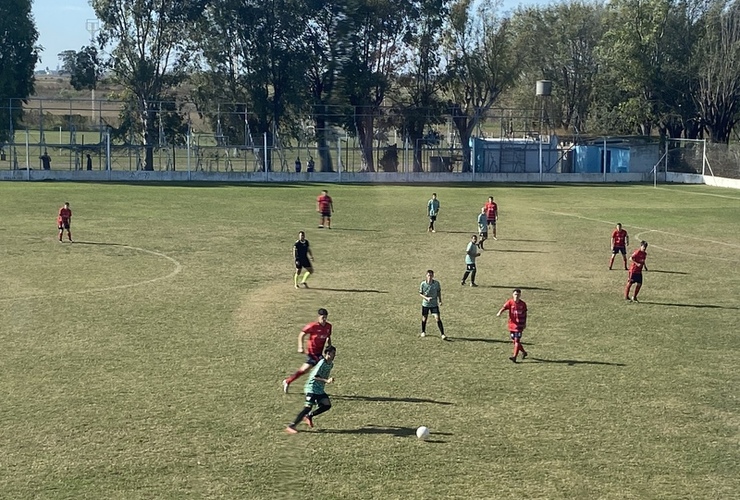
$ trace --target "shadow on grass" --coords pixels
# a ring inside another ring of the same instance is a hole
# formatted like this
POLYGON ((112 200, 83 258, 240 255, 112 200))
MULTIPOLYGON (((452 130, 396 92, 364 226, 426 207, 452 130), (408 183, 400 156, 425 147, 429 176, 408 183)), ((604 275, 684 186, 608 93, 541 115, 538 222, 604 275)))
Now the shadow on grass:
POLYGON ((499 240, 497 241, 514 242, 523 242, 542 243, 557 243, 557 241, 553 240, 548 240, 526 239, 514 239, 504 238, 506 239, 499 240))
POLYGON ((80 241, 76 240, 72 243, 78 245, 87 245, 108 246, 128 246, 128 245, 116 243, 102 242, 80 241))
MULTIPOLYGON (((314 432, 329 434, 355 434, 368 435, 385 434, 397 437, 411 437, 416 435, 416 429, 411 427, 393 426, 378 426, 371 425, 354 429, 318 429, 314 432)), ((438 432, 431 432, 430 436, 449 436, 453 435, 452 433, 438 432)), ((426 443, 444 443, 444 440, 427 439, 426 443)))
POLYGON ((523 290, 527 290, 548 291, 554 291, 550 288, 526 286, 496 285, 492 285, 487 288, 504 289, 511 291, 516 288, 523 290))
POLYGON ((342 395, 338 395, 332 394, 331 397, 333 399, 376 402, 391 402, 414 403, 426 403, 442 405, 454 405, 454 403, 424 398, 416 398, 412 397, 402 398, 379 396, 342 395))
POLYGON ((539 254, 545 253, 549 253, 544 251, 530 250, 514 250, 498 249, 494 249, 488 248, 484 250, 487 251, 492 251, 506 253, 541 253, 539 254))
POLYGON ((627 365, 623 363, 616 363, 595 361, 573 360, 555 360, 540 358, 530 356, 526 359, 533 362, 546 363, 562 364, 566 364, 569 366, 573 366, 582 364, 595 365, 618 366, 622 367, 627 365))
POLYGON ((659 270, 651 269, 647 272, 652 273, 675 274, 682 275, 687 275, 690 273, 685 272, 675 271, 663 270, 659 270))
POLYGON ((508 344, 512 341, 507 340, 503 340, 487 338, 473 338, 453 337, 449 337, 451 341, 479 342, 488 343, 501 343, 508 344))
POLYGON ((736 310, 740 309, 739 307, 729 306, 724 306, 709 304, 692 304, 670 303, 654 302, 648 301, 644 301, 640 300, 640 304, 645 304, 665 306, 676 307, 704 308, 711 309, 725 309, 736 310))
POLYGON ((333 231, 347 231, 368 232, 380 232, 380 230, 378 229, 355 228, 344 228, 334 227, 330 230, 333 231))
POLYGON ((331 288, 311 287, 310 289, 314 290, 327 291, 340 292, 363 293, 375 293, 386 294, 389 292, 380 290, 370 289, 349 289, 331 288))
POLYGON ((461 231, 441 230, 437 230, 434 232, 438 233, 459 234, 476 235, 477 237, 477 233, 474 231, 461 231))

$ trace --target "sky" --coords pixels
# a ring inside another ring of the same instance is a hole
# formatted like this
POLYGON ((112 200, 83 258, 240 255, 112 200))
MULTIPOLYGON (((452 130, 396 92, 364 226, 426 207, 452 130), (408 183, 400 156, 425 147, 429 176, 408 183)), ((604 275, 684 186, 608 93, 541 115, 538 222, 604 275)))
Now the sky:
MULTIPOLYGON (((90 44, 90 35, 87 29, 87 20, 95 20, 94 11, 87 0, 33 0, 32 10, 39 35, 38 44, 44 48, 40 56, 41 60, 37 65, 37 70, 49 69, 54 70, 61 64, 58 54, 65 50, 73 50, 78 51, 82 47, 90 44)), ((518 4, 534 4, 539 0, 502 0, 502 11, 513 10, 518 4)))

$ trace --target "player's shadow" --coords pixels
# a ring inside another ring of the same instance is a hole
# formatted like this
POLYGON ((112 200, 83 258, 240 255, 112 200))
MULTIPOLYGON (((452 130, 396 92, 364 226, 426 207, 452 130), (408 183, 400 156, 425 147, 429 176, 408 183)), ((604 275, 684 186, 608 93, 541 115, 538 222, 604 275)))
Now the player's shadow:
POLYGON ((447 337, 452 341, 478 342, 487 343, 501 343, 508 344, 511 342, 507 340, 494 339, 488 338, 476 338, 454 337, 447 337))
POLYGON ((526 250, 504 249, 495 249, 487 248, 483 250, 486 251, 492 251, 506 253, 537 253, 541 254, 543 253, 547 253, 549 252, 534 250, 526 250))
POLYGON ((510 291, 516 288, 523 290, 549 291, 553 291, 553 289, 544 287, 524 286, 515 286, 507 285, 509 286, 499 285, 491 285, 487 288, 503 289, 510 290, 510 291))
POLYGON ((443 405, 454 405, 454 403, 424 398, 407 397, 405 398, 378 396, 345 395, 338 395, 332 394, 331 398, 336 399, 358 401, 381 402, 391 402, 414 403, 425 403, 443 405))
POLYGON ((665 306, 676 307, 682 307, 697 308, 704 309, 702 308, 713 309, 727 309, 736 310, 740 309, 740 308, 732 306, 723 306, 711 304, 693 304, 671 303, 656 302, 648 301, 644 301, 640 300, 640 304, 645 304, 665 306))
POLYGON ((116 243, 102 242, 80 241, 74 241, 74 244, 79 245, 87 245, 108 246, 125 246, 127 245, 116 243))
MULTIPOLYGON (((353 434, 370 435, 385 434, 397 437, 410 437, 416 435, 416 429, 411 427, 397 426, 381 426, 370 425, 354 429, 318 429, 314 432, 329 434, 353 434)), ((453 435, 452 433, 440 432, 431 432, 430 437, 441 436, 449 436, 453 435)), ((430 443, 444 443, 444 440, 427 439, 425 442, 430 443)))
POLYGON ((510 242, 508 241, 517 242, 535 242, 540 243, 538 242, 545 243, 557 243, 556 241, 552 240, 547 240, 527 239, 512 239, 506 238, 505 241, 510 242))
POLYGON ((327 291, 339 292, 362 293, 370 293, 387 294, 388 291, 377 290, 373 289, 348 289, 336 288, 332 288, 310 287, 314 290, 327 291))
POLYGON ((687 275, 690 273, 685 272, 675 271, 663 270, 659 270, 651 269, 647 272, 652 273, 675 274, 682 275, 687 275))
POLYGON ((540 358, 530 356, 526 359, 532 362, 544 363, 565 364, 569 366, 574 366, 583 364, 592 365, 618 366, 621 367, 627 366, 626 364, 622 363, 602 362, 598 361, 576 360, 556 360, 540 358))
POLYGON ((367 232, 377 232, 381 231, 378 229, 358 228, 342 228, 336 227, 338 228, 332 228, 331 231, 348 231, 367 232))
POLYGON ((474 231, 462 231, 442 230, 435 231, 439 233, 458 234, 467 234, 473 236, 471 235, 476 235, 478 234, 474 231))

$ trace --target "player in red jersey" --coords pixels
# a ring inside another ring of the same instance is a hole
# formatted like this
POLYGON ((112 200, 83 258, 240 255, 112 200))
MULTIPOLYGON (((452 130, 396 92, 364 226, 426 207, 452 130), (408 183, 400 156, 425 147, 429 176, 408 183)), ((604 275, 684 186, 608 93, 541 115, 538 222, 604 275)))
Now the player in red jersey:
POLYGON ((516 363, 518 353, 522 351, 522 360, 526 358, 528 354, 521 344, 521 338, 523 331, 526 327, 527 317, 527 306, 525 302, 520 299, 521 294, 521 290, 517 288, 513 290, 513 298, 506 301, 502 308, 497 312, 497 317, 507 310, 509 311, 508 327, 510 332, 510 337, 514 343, 514 349, 513 356, 509 357, 512 362, 516 363))
POLYGON ((613 265, 614 260, 617 253, 621 253, 624 261, 624 269, 627 270, 626 248, 629 244, 629 237, 626 231, 622 227, 621 223, 617 223, 616 227, 611 236, 611 241, 612 255, 609 264, 609 270, 611 270, 613 265))
POLYGON ((63 206, 60 209, 58 215, 57 222, 59 233, 58 238, 60 243, 62 242, 63 236, 64 231, 67 230, 68 241, 73 242, 70 229, 72 213, 69 202, 65 202, 63 206))
POLYGON ((304 327, 298 337, 298 353, 304 353, 304 338, 308 335, 307 356, 306 360, 296 372, 282 382, 283 390, 286 394, 290 384, 312 368, 322 359, 325 346, 332 346, 331 341, 332 325, 327 322, 328 313, 326 309, 322 308, 318 310, 318 320, 309 324, 304 327))
POLYGON ((646 263, 646 250, 649 244, 645 241, 641 241, 640 248, 633 253, 630 258, 632 262, 629 270, 628 281, 625 290, 625 300, 631 300, 634 302, 638 302, 637 297, 642 285, 642 270, 648 271, 646 263), (633 283, 635 284, 635 288, 634 295, 630 298, 630 290, 633 283))
POLYGON ((328 190, 322 190, 321 194, 317 198, 317 211, 320 215, 320 222, 318 228, 323 228, 325 224, 327 228, 331 229, 331 217, 334 210, 333 205, 333 200, 328 194, 328 190))
POLYGON ((492 226, 492 239, 497 241, 496 232, 496 225, 498 217, 498 210, 497 205, 494 201, 494 197, 490 196, 487 203, 483 207, 486 212, 487 226, 492 226))

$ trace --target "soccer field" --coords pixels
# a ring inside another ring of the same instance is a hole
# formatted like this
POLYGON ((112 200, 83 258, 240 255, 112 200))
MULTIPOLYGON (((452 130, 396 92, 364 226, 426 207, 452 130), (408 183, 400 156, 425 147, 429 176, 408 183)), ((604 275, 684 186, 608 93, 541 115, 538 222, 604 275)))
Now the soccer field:
POLYGON ((445 499, 737 498, 740 487, 740 192, 699 186, 583 186, 139 185, 69 183, 0 183, 0 342, 0 498, 44 498, 445 499), (304 376, 284 395, 279 383, 305 360, 296 350, 298 333, 320 307, 328 309, 337 353, 330 392, 334 408, 316 419, 317 428, 289 436, 284 429, 302 407, 304 376), (650 243, 640 304, 624 301, 625 276, 619 256, 609 272, 610 234, 617 221, 629 232, 631 252, 642 238, 650 243), (465 250, 482 205, 491 194, 499 205, 498 241, 489 240, 478 261, 478 288, 461 287, 465 250), (523 340, 530 357, 512 365, 506 319, 494 316, 516 286, 530 309, 523 340), (443 289, 442 320, 451 342, 442 342, 430 317, 427 338, 420 338, 420 285, 426 269, 433 269, 443 289), (303 228, 316 258, 309 289, 293 289, 292 245, 303 228), (318 230, 314 199, 327 188, 336 208, 332 230, 318 230), (71 202, 74 244, 56 242, 56 213, 64 201, 71 202), (442 205, 435 234, 427 233, 426 202, 435 191, 442 205), (432 430, 429 441, 418 440, 413 432, 422 424, 432 430))

